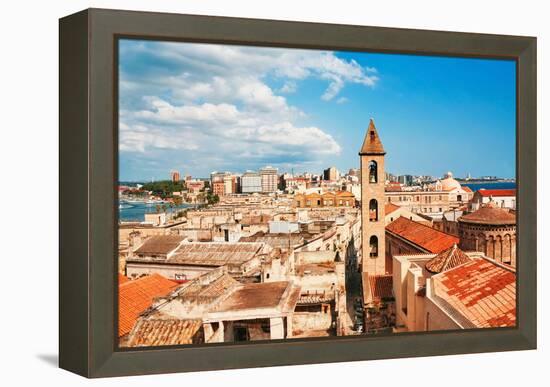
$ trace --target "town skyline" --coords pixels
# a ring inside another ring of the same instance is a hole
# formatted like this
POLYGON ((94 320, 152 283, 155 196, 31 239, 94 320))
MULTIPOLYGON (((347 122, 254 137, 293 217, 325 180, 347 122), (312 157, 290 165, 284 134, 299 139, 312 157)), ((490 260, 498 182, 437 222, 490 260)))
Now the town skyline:
POLYGON ((206 177, 214 170, 240 171, 255 170, 267 165, 286 171, 319 173, 332 164, 342 172, 358 167, 358 149, 370 118, 374 118, 388 153, 387 170, 397 174, 441 176, 451 170, 456 177, 494 175, 504 178, 515 178, 515 65, 511 61, 323 51, 121 40, 120 45, 120 181, 138 181, 163 180, 170 169, 194 176, 206 177))

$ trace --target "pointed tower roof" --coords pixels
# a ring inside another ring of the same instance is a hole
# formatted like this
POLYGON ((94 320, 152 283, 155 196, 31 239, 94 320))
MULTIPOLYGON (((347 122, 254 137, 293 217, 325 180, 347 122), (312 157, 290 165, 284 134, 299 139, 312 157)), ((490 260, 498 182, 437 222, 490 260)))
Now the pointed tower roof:
POLYGON ((459 249, 455 243, 453 246, 442 252, 436 256, 426 263, 425 268, 430 272, 434 274, 443 272, 465 263, 472 260, 460 249, 459 249))
POLYGON ((382 143, 378 135, 373 119, 371 117, 369 124, 367 132, 365 136, 363 144, 359 153, 359 155, 384 155, 385 153, 382 143))

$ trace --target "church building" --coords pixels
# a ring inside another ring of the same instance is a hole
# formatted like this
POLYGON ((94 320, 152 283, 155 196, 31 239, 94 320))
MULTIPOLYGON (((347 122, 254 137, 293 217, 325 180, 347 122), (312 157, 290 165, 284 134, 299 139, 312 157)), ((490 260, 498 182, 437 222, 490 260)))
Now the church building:
POLYGON ((378 135, 373 119, 371 119, 360 151, 361 187, 362 243, 362 271, 366 272, 370 275, 382 274, 386 274, 385 261, 385 179, 384 166, 385 152, 381 141, 378 135))

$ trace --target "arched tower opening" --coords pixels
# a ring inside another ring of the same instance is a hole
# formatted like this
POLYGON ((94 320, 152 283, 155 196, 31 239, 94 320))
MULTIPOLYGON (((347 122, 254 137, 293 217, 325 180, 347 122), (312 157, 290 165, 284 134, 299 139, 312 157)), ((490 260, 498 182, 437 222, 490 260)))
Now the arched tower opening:
POLYGON ((370 254, 369 254, 371 258, 375 258, 378 257, 378 237, 373 235, 373 236, 370 237, 369 244, 369 248, 370 254))
POLYGON ((369 203, 369 220, 370 222, 374 222, 378 221, 378 203, 376 199, 371 199, 369 203))

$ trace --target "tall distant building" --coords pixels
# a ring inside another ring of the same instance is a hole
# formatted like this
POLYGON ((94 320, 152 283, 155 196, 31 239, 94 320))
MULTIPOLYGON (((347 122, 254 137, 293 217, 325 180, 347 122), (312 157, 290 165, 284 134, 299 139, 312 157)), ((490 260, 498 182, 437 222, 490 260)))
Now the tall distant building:
POLYGON ((386 274, 385 261, 385 215, 384 211, 385 195, 384 167, 385 153, 383 146, 377 132, 373 119, 371 119, 369 125, 362 147, 359 153, 360 158, 361 180, 361 205, 362 227, 362 270, 370 275, 382 274, 386 274))
POLYGON ((348 175, 351 176, 355 176, 359 177, 360 173, 358 169, 354 168, 350 168, 348 172, 348 175))
POLYGON ((265 167, 260 169, 259 173, 261 177, 261 192, 273 192, 277 191, 278 185, 278 169, 270 166, 265 167))
POLYGON ((411 175, 401 175, 399 176, 398 177, 398 181, 399 183, 404 185, 409 186, 413 184, 413 176, 411 175))
POLYGON ((323 180, 326 180, 335 181, 339 179, 339 172, 336 167, 332 166, 327 169, 326 168, 323 172, 323 180))
POLYGON ((242 175, 241 180, 241 193, 257 193, 262 191, 262 178, 260 174, 252 171, 247 171, 242 175))
POLYGON ((223 181, 214 181, 212 184, 212 193, 217 196, 220 197, 225 195, 225 185, 223 181))
POLYGON ((236 193, 236 176, 230 175, 226 175, 223 177, 224 189, 224 194, 226 195, 236 193))
POLYGON ((176 183, 180 181, 180 173, 177 171, 171 171, 170 176, 171 174, 171 180, 176 183))

